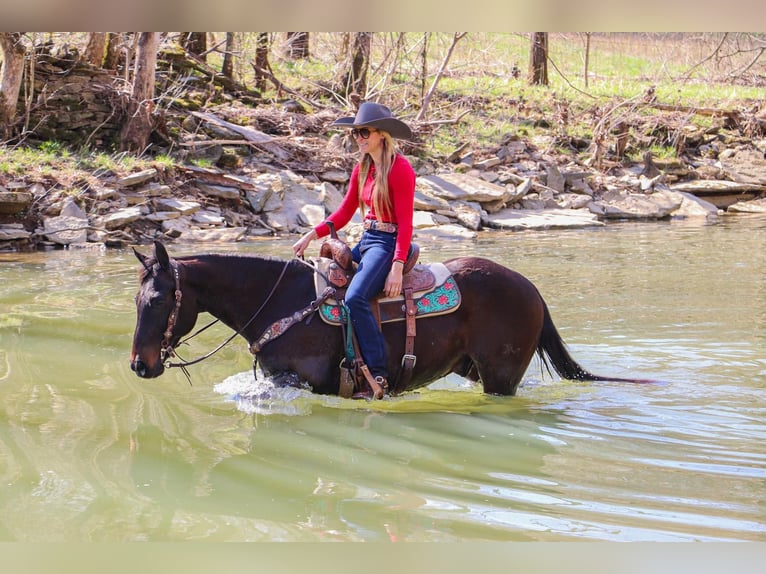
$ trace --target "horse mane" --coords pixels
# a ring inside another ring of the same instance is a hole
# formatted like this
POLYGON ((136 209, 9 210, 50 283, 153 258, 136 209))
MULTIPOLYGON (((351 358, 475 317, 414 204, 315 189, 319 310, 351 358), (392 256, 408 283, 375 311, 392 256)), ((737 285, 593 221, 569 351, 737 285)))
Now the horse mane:
MULTIPOLYGON (((272 256, 225 253, 205 253, 201 254, 179 256, 170 259, 189 266, 212 264, 223 264, 227 269, 227 274, 233 274, 236 279, 252 278, 252 274, 256 272, 263 272, 263 263, 267 263, 269 267, 273 265, 275 269, 280 268, 287 263, 292 267, 296 265, 306 267, 296 260, 288 260, 272 256)), ((139 283, 143 283, 148 277, 157 262, 153 255, 146 261, 146 266, 141 265, 138 270, 139 283)))

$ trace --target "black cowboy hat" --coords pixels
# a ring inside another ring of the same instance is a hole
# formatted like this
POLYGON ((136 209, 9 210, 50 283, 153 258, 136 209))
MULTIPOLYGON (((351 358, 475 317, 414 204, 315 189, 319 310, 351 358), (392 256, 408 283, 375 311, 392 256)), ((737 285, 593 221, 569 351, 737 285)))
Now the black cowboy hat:
POLYGON ((365 102, 361 104, 355 117, 346 117, 336 120, 332 125, 354 128, 363 127, 369 127, 379 129, 387 132, 393 137, 399 139, 412 139, 413 134, 410 128, 407 124, 393 116, 391 110, 387 107, 381 104, 370 102, 365 102))

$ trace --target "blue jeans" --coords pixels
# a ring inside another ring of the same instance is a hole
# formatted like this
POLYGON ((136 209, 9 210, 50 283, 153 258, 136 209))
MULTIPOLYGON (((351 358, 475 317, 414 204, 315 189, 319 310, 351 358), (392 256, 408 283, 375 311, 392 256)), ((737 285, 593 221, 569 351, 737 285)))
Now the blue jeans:
POLYGON ((352 250, 353 260, 359 264, 346 292, 345 303, 349 311, 351 321, 358 340, 360 351, 364 360, 373 376, 388 377, 386 344, 370 306, 370 301, 383 290, 387 276, 391 268, 396 239, 396 235, 379 231, 371 230, 363 233, 361 240, 352 250))

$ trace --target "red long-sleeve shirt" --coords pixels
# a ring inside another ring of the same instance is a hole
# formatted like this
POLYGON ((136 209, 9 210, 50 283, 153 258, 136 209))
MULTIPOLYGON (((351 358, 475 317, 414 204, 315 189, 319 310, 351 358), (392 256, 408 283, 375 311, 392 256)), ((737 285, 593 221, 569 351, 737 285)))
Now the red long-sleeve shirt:
MULTIPOLYGON (((373 164, 370 169, 362 191, 362 199, 369 210, 364 218, 396 223, 398 227, 395 250, 393 260, 406 260, 412 239, 413 229, 414 200, 415 182, 416 177, 413 168, 404 156, 397 154, 392 165, 388 180, 389 190, 393 212, 380 217, 375 213, 371 198, 375 175, 375 168, 373 164)), ((359 188, 358 183, 359 163, 352 171, 348 190, 338 209, 326 219, 332 222, 336 229, 341 229, 350 221, 359 206, 359 188)), ((314 228, 319 239, 329 234, 329 227, 323 222, 314 228)))

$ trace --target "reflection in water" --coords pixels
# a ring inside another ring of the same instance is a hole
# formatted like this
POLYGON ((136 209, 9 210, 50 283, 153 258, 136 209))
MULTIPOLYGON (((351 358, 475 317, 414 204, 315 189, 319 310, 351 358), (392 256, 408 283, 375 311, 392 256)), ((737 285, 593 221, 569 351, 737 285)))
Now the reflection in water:
MULTIPOLYGON (((594 230, 487 235, 476 242, 421 242, 425 261, 482 253, 524 273, 538 286, 575 358, 592 372, 663 379, 663 386, 552 381, 537 362, 530 368, 517 398, 487 397, 465 380, 451 376, 424 390, 377 403, 316 396, 301 389, 274 389, 252 378, 250 358, 243 344, 230 346, 192 370, 193 387, 176 371, 152 381, 139 381, 127 367, 135 316, 136 264, 131 253, 56 252, 0 257, 0 540, 38 541, 133 540, 445 541, 460 540, 764 540, 763 487, 766 476, 766 398, 764 254, 751 246, 764 244, 765 225, 757 218, 712 226, 666 224, 612 225, 594 230)), ((230 334, 218 325, 202 334, 187 353, 197 357, 230 334)), ((286 257, 290 241, 220 248, 286 257)), ((197 245, 171 249, 176 255, 200 251, 197 245)))

